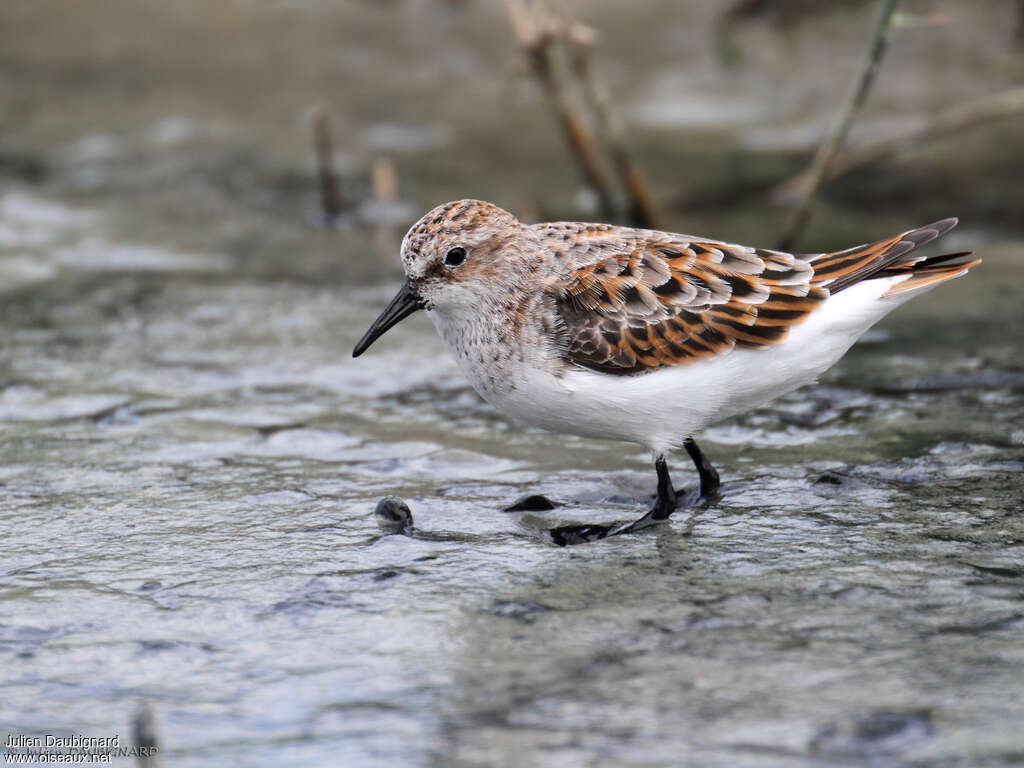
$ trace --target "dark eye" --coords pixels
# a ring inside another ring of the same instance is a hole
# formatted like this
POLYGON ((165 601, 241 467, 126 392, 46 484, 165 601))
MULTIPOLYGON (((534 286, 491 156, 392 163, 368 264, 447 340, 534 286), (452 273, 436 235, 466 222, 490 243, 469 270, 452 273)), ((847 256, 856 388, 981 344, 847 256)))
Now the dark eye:
POLYGON ((459 266, 465 261, 467 254, 465 248, 461 247, 454 247, 448 251, 443 262, 448 266, 459 266))

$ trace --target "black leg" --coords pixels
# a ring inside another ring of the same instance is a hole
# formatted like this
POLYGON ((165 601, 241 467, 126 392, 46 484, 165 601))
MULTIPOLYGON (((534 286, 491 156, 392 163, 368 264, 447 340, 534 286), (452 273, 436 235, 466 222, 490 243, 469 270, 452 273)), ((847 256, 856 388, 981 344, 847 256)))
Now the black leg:
POLYGON ((633 532, 667 520, 676 508, 678 501, 668 470, 664 455, 659 455, 655 462, 658 480, 657 495, 654 506, 641 518, 629 524, 604 525, 600 524, 563 526, 548 530, 554 542, 562 546, 599 540, 614 535, 633 532))
POLYGON ((684 447, 693 461, 700 478, 700 493, 702 497, 707 497, 715 493, 720 485, 719 474, 710 463, 692 438, 685 438, 684 447))
POLYGON ((670 478, 664 455, 659 455, 655 463, 658 480, 657 495, 654 507, 648 513, 653 520, 666 520, 677 507, 677 497, 670 478))
POLYGON ((654 463, 658 478, 657 493, 654 505, 643 517, 629 524, 612 528, 607 535, 626 533, 642 529, 654 524, 667 520, 677 507, 678 499, 670 478, 664 455, 659 455, 654 463))

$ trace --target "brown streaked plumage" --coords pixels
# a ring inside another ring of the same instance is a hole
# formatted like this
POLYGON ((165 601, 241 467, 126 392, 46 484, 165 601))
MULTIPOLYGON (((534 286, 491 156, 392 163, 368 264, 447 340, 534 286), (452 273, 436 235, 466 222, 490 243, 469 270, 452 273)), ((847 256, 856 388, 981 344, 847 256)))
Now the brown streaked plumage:
POLYGON ((978 261, 935 268, 937 261, 909 256, 910 252, 951 229, 957 220, 947 219, 878 242, 828 254, 798 255, 658 232, 600 225, 561 223, 535 225, 545 245, 575 267, 554 286, 558 310, 567 334, 566 358, 571 362, 598 371, 615 374, 639 374, 714 356, 733 347, 762 348, 783 342, 794 324, 800 323, 828 298, 863 279, 914 274, 906 291, 971 267, 978 261))

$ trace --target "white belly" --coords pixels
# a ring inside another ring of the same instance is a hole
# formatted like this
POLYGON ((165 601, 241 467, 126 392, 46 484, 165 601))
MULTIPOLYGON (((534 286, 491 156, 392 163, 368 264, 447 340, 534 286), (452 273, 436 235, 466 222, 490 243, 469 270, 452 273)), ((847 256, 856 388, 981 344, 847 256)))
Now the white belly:
POLYGON ((735 349, 713 358, 635 376, 615 376, 577 368, 560 379, 540 369, 527 371, 514 391, 485 397, 502 411, 530 424, 554 431, 641 443, 658 454, 677 446, 687 437, 716 422, 763 404, 813 381, 842 357, 851 345, 879 319, 914 294, 879 299, 894 282, 889 279, 860 282, 829 299, 803 323, 793 327, 786 342, 763 349, 735 349))

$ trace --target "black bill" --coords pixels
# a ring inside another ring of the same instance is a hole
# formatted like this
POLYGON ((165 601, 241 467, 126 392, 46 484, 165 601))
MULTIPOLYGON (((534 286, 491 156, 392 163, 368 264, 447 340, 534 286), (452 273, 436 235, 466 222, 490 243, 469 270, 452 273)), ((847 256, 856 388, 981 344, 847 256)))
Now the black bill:
POLYGON ((423 308, 423 304, 414 291, 408 280, 406 280, 396 295, 359 341, 352 352, 353 357, 358 357, 372 345, 372 343, 392 327, 411 314, 423 308))

